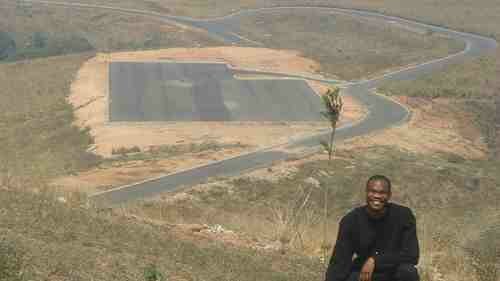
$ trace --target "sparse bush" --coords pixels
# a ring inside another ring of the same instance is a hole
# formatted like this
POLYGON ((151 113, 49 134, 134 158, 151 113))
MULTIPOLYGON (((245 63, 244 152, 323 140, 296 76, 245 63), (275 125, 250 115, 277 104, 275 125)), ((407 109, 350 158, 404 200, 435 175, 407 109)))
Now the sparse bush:
POLYGON ((499 273, 498 263, 500 260, 500 242, 498 238, 500 235, 500 218, 496 223, 489 227, 481 233, 480 237, 475 241, 471 241, 467 249, 472 258, 472 264, 480 281, 494 281, 498 280, 498 271, 499 273))
POLYGON ((113 148, 112 151, 112 155, 120 155, 125 156, 130 153, 137 153, 141 152, 141 150, 138 146, 135 146, 131 147, 128 148, 126 147, 113 148))
POLYGON ((53 34, 46 32, 36 32, 31 35, 31 42, 28 42, 24 47, 16 49, 16 55, 8 59, 11 61, 16 60, 23 60, 44 57, 54 56, 74 53, 78 53, 92 51, 93 47, 86 38, 73 34, 53 34))
POLYGON ((12 38, 7 32, 0 31, 0 60, 8 59, 10 57, 14 55, 15 55, 16 47, 15 41, 12 38))
POLYGON ((451 153, 447 155, 447 161, 451 163, 462 163, 466 161, 467 160, 463 157, 457 154, 451 154, 451 153))
MULTIPOLYGON (((188 153, 198 153, 208 151, 219 151, 224 149, 237 148, 243 148, 247 146, 238 143, 232 143, 228 144, 215 142, 204 142, 200 143, 169 145, 150 146, 147 150, 142 150, 136 146, 129 148, 121 147, 112 149, 112 155, 122 156, 117 159, 107 159, 102 161, 105 163, 109 163, 115 161, 128 161, 149 160, 154 161, 158 159, 164 159, 181 155, 188 153)), ((99 162, 99 159, 95 160, 99 162)))
POLYGON ((12 186, 17 186, 24 189, 36 188, 40 183, 55 176, 71 173, 96 165, 100 159, 87 151, 93 140, 87 129, 81 129, 73 125, 74 118, 73 109, 65 100, 69 94, 71 82, 80 66, 91 55, 87 55, 57 57, 35 61, 4 64, 0 65, 0 133, 0 181, 12 186))
POLYGON ((0 281, 12 281, 23 280, 22 275, 22 256, 14 243, 3 238, 0 242, 0 281))
POLYGON ((155 264, 149 264, 144 270, 144 280, 147 281, 167 281, 167 280, 164 276, 159 270, 155 264))

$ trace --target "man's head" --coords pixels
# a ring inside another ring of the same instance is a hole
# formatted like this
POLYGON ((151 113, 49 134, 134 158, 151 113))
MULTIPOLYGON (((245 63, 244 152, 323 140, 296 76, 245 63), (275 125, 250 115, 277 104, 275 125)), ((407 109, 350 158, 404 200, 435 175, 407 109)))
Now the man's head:
POLYGON ((386 177, 382 175, 374 175, 367 180, 366 187, 366 197, 367 209, 370 215, 375 217, 382 216, 385 212, 385 208, 387 204, 391 197, 391 184, 390 180, 386 177))

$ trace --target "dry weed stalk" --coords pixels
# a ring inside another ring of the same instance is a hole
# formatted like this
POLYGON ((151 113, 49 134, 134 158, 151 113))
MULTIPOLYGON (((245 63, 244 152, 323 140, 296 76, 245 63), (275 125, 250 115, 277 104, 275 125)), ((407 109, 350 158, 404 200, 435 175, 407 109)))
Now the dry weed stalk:
POLYGON ((285 205, 271 208, 271 211, 273 215, 273 219, 277 226, 276 235, 282 245, 285 246, 292 243, 298 237, 302 247, 304 247, 303 234, 305 229, 301 227, 301 221, 307 223, 312 215, 305 213, 306 207, 309 201, 313 188, 312 186, 307 193, 304 193, 302 188, 296 201, 285 205))

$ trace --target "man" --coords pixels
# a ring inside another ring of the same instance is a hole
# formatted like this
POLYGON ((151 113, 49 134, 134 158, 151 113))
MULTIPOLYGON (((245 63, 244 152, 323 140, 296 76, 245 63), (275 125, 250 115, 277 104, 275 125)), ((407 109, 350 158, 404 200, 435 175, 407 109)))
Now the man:
POLYGON ((326 281, 419 281, 419 276, 415 266, 418 262, 419 256, 419 249, 416 231, 415 217, 409 208, 393 203, 389 203, 391 196, 391 182, 386 176, 376 175, 369 178, 366 184, 366 205, 356 208, 343 217, 340 222, 338 236, 326 274, 326 281))

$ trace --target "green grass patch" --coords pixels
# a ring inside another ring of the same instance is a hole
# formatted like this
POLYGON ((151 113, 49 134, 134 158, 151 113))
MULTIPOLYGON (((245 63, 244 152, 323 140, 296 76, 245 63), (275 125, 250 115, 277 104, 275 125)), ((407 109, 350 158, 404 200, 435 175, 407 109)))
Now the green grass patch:
MULTIPOLYGON (((10 62, 18 60, 22 60, 53 56, 77 53, 88 52, 93 50, 93 48, 86 38, 73 34, 54 34, 46 32, 36 32, 29 35, 30 41, 28 42, 19 42, 15 44, 13 49, 9 50, 8 45, 3 49, 6 49, 3 62, 10 62)), ((23 35, 15 34, 21 37, 26 37, 23 35)))
POLYGON ((212 141, 206 141, 208 142, 186 144, 168 145, 163 145, 155 146, 143 151, 139 147, 135 146, 130 148, 119 148, 113 149, 112 153, 114 157, 104 159, 100 162, 100 166, 105 167, 109 165, 113 166, 118 162, 123 162, 145 160, 156 160, 165 159, 190 153, 192 154, 209 151, 215 153, 225 149, 242 148, 246 148, 246 145, 239 143, 220 143, 212 141))
POLYGON ((26 187, 32 188, 38 186, 40 182, 57 175, 66 174, 95 165, 98 161, 98 157, 86 151, 89 146, 93 141, 87 130, 71 125, 74 120, 73 109, 65 100, 70 91, 70 85, 80 66, 84 61, 90 58, 91 54, 80 55, 60 57, 49 59, 41 59, 27 62, 6 64, 0 65, 0 132, 0 168, 1 184, 8 186, 16 186, 23 187, 25 183, 29 183, 26 187))

